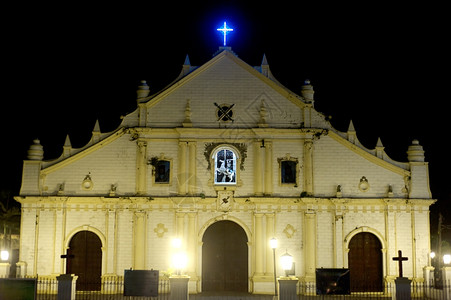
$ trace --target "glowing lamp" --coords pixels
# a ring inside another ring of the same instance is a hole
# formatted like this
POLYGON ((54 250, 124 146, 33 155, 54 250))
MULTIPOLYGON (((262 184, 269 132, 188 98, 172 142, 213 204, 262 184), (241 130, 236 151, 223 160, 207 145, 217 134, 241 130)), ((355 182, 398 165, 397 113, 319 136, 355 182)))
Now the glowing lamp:
POLYGON ((443 260, 444 264, 450 264, 451 262, 451 255, 447 254, 446 253, 443 257, 443 260))
POLYGON ((182 270, 186 268, 187 264, 187 257, 186 253, 180 252, 173 254, 172 260, 174 268, 176 269, 177 275, 180 275, 181 271, 182 270))
POLYGON ((277 240, 276 238, 272 238, 271 240, 270 238, 270 245, 271 249, 276 249, 277 247, 277 240))
POLYGON ((6 250, 2 250, 0 253, 0 259, 3 261, 7 261, 9 258, 9 252, 6 250))
POLYGON ((280 261, 282 268, 285 272, 285 273, 288 278, 288 273, 292 268, 293 262, 293 258, 286 250, 286 252, 285 254, 281 256, 280 261))
POLYGON ((179 238, 174 238, 172 241, 172 247, 176 249, 180 249, 182 244, 182 240, 179 238))
POLYGON ((435 252, 431 252, 430 254, 430 258, 433 259, 434 259, 436 255, 435 252))

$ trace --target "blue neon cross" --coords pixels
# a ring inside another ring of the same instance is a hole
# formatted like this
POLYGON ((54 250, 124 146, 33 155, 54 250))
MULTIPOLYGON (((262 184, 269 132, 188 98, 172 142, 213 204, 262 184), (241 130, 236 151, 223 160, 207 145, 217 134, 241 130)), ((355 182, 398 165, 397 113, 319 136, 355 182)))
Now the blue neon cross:
POLYGON ((234 30, 230 28, 227 28, 226 23, 225 21, 224 23, 224 27, 222 28, 218 28, 217 31, 222 31, 224 38, 224 46, 226 46, 226 37, 228 33, 229 32, 234 30))

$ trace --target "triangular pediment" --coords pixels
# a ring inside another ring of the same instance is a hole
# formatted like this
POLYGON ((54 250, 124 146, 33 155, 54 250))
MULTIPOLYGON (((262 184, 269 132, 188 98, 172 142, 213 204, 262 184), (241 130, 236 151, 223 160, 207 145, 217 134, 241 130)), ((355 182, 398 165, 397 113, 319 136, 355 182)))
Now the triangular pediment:
POLYGON ((303 121, 302 110, 306 105, 301 97, 290 91, 279 83, 267 77, 240 59, 230 51, 224 50, 206 63, 175 82, 160 92, 147 98, 145 103, 141 102, 146 111, 146 127, 179 127, 190 123, 194 127, 214 127, 223 126, 244 127, 248 128, 261 126, 278 127, 299 127, 303 121), (229 118, 220 117, 224 115, 229 118))

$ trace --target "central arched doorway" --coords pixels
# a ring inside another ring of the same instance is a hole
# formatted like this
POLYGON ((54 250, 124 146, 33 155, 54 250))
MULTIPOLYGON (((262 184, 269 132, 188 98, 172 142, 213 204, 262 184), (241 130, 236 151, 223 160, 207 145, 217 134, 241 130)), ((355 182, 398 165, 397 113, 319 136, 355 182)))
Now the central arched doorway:
POLYGON ((66 274, 74 274, 78 276, 76 284, 77 285, 76 290, 100 290, 101 286, 102 249, 101 251, 102 244, 100 238, 94 233, 90 231, 80 231, 71 238, 67 252, 68 256, 66 266, 66 274))
POLYGON ((203 244, 202 249, 202 292, 222 292, 226 291, 239 292, 248 292, 248 255, 247 236, 243 228, 236 223, 231 221, 226 220, 224 221, 219 221, 211 225, 205 232, 202 240, 203 244))
POLYGON ((377 237, 373 234, 368 232, 361 232, 352 237, 349 246, 348 260, 350 273, 350 286, 351 292, 379 292, 383 290, 382 249, 381 243, 377 237))

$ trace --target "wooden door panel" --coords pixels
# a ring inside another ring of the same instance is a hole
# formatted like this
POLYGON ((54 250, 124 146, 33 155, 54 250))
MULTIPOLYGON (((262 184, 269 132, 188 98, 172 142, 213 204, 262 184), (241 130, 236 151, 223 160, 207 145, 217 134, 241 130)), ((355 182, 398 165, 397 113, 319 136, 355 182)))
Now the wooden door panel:
POLYGON ((352 292, 359 292, 382 291, 382 261, 381 244, 377 237, 370 233, 364 232, 354 236, 349 245, 348 261, 350 272, 350 287, 352 292))
POLYGON ((69 245, 68 254, 70 254, 70 259, 67 259, 66 270, 67 274, 74 274, 78 276, 77 283, 77 290, 100 290, 101 278, 102 257, 101 246, 101 242, 97 235, 89 231, 81 231, 74 235, 71 240, 69 245))
POLYGON ((220 221, 210 226, 205 233, 203 238, 202 265, 202 291, 238 291, 247 292, 247 274, 248 270, 247 265, 248 261, 247 254, 247 238, 243 229, 235 223, 230 221, 220 221))

